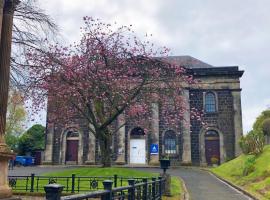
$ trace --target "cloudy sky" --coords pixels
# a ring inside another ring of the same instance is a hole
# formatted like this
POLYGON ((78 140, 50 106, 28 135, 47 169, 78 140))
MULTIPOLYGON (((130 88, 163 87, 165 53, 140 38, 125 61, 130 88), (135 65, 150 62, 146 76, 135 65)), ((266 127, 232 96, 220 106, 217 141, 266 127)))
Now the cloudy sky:
POLYGON ((153 34, 153 40, 156 44, 169 47, 172 55, 190 55, 214 66, 222 66, 237 65, 242 70, 246 70, 241 80, 243 119, 244 132, 250 130, 255 119, 261 112, 270 106, 270 65, 269 61, 270 45, 270 0, 264 0, 257 1, 251 0, 228 0, 226 1, 208 0, 112 0, 43 0, 40 5, 55 21, 59 25, 61 33, 65 40, 69 42, 76 41, 79 36, 79 28, 82 24, 82 16, 91 16, 95 18, 99 18, 107 22, 116 22, 122 25, 127 25, 132 24, 134 29, 137 34, 142 35, 146 33, 153 34))

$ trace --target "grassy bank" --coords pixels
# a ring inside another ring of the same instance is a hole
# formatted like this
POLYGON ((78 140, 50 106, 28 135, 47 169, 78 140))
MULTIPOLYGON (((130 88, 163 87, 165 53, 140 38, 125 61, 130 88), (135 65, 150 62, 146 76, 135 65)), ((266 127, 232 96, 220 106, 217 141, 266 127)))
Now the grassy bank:
POLYGON ((225 179, 239 186, 245 190, 249 192, 258 198, 264 200, 270 199, 270 146, 266 146, 263 153, 257 157, 252 155, 242 155, 233 160, 223 164, 216 168, 211 169, 212 172, 225 179))

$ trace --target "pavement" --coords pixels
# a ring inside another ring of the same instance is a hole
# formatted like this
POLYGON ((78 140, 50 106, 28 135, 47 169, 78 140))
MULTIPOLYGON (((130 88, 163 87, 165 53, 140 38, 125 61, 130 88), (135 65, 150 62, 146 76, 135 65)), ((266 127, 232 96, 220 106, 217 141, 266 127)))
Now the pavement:
MULTIPOLYGON (((208 172, 195 167, 182 167, 178 168, 169 169, 168 171, 172 176, 176 176, 181 177, 184 181, 191 198, 191 200, 252 200, 251 198, 236 190, 227 184, 221 181, 212 175, 208 172)), ((64 169, 77 168, 77 166, 45 166, 43 167, 17 167, 9 171, 9 175, 29 175, 32 173, 39 175, 43 173, 54 171, 61 171, 64 169)), ((152 172, 161 172, 161 170, 157 168, 136 168, 134 169, 152 172)))

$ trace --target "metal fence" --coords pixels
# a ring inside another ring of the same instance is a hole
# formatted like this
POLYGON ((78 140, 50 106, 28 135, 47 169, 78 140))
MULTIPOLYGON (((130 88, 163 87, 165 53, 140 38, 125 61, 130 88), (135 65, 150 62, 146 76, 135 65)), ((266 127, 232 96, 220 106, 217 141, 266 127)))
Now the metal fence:
POLYGON ((46 194, 46 200, 85 200, 91 199, 112 200, 150 200, 161 200, 164 192, 165 184, 165 179, 159 177, 158 179, 154 178, 150 180, 144 177, 140 183, 136 183, 136 179, 128 179, 128 186, 120 187, 113 188, 114 181, 108 180, 103 181, 103 190, 92 192, 85 194, 80 194, 62 197, 61 198, 61 193, 63 186, 54 184, 45 186, 46 194))
MULTIPOLYGON (((44 186, 50 184, 56 183, 64 186, 64 192, 69 193, 79 193, 84 192, 95 191, 104 189, 103 182, 106 180, 112 180, 114 188, 120 187, 129 186, 128 179, 134 179, 135 184, 142 183, 144 178, 140 177, 125 177, 116 175, 112 176, 76 176, 74 173, 70 176, 60 176, 56 177, 48 176, 40 176, 33 174, 29 176, 9 176, 9 185, 14 191, 25 192, 44 192, 44 186)), ((147 178, 149 182, 152 178, 147 178)))

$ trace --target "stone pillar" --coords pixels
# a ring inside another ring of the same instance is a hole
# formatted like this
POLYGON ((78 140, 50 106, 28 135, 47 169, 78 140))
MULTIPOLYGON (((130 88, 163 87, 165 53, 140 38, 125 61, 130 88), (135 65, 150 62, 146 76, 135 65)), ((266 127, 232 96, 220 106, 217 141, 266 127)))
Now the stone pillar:
POLYGON ((118 123, 118 127, 122 126, 118 131, 117 135, 118 139, 117 141, 118 141, 117 147, 118 147, 117 153, 117 157, 116 164, 122 165, 125 164, 125 125, 123 127, 123 124, 125 124, 125 115, 123 114, 121 114, 118 118, 117 125, 118 123))
POLYGON ((54 128, 54 124, 52 123, 48 123, 47 127, 46 138, 46 142, 45 146, 46 144, 44 155, 44 159, 43 164, 48 164, 48 165, 52 164, 53 148, 53 142, 54 128))
MULTIPOLYGON (((152 103, 151 106, 152 117, 151 124, 151 134, 152 144, 158 144, 159 146, 159 104, 157 103, 152 103)), ((159 154, 150 154, 150 160, 149 164, 152 165, 159 165, 159 154)))
MULTIPOLYGON (((89 140, 88 145, 89 145, 88 149, 88 153, 87 160, 85 163, 90 165, 94 165, 95 163, 95 155, 96 143, 96 139, 94 134, 90 131, 89 132, 89 140)), ((94 126, 93 128, 92 125, 90 125, 92 130, 94 130, 94 126)))
POLYGON ((0 0, 0 13, 2 20, 1 35, 0 58, 0 173, 0 199, 7 198, 12 196, 12 192, 8 185, 7 177, 8 175, 8 161, 13 155, 5 143, 4 134, 5 136, 6 116, 7 111, 8 91, 9 87, 10 67, 11 44, 12 38, 13 14, 14 14, 15 6, 20 2, 16 0, 4 0, 6 1, 0 0), (1 14, 2 10, 4 12, 1 14))
POLYGON ((239 143, 239 141, 243 134, 242 123, 242 119, 241 102, 241 92, 240 90, 238 91, 232 91, 233 100, 234 118, 234 125, 235 143, 235 156, 239 156, 242 152, 239 143))
POLYGON ((186 109, 186 110, 183 117, 183 137, 183 150, 182 159, 182 163, 187 165, 191 164, 191 142, 190 125, 190 110, 189 95, 189 91, 190 90, 186 89, 183 91, 183 95, 184 105, 186 109))

